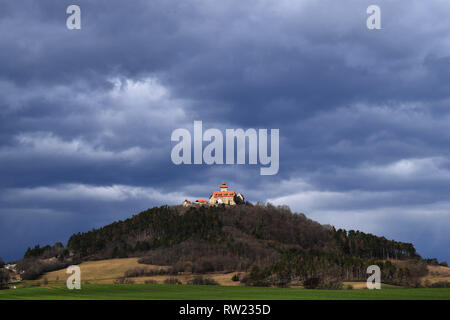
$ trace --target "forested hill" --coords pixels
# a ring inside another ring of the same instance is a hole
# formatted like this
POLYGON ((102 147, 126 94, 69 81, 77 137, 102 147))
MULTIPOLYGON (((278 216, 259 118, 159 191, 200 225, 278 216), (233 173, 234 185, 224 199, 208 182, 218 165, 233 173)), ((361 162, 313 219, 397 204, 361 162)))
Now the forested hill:
POLYGON ((239 243, 248 245, 252 242, 265 243, 280 248, 288 246, 303 250, 314 249, 357 257, 385 259, 393 258, 397 259, 412 258, 417 255, 413 244, 394 241, 357 231, 336 230, 331 227, 325 227, 305 217, 305 215, 292 213, 287 207, 260 206, 244 205, 246 206, 185 208, 164 206, 147 210, 126 220, 113 223, 102 228, 85 233, 74 234, 68 241, 68 249, 75 254, 83 258, 94 256, 98 258, 106 258, 125 257, 158 248, 172 246, 188 240, 227 244, 231 248, 239 243))
POLYGON ((413 267, 406 266, 396 267, 390 260, 422 261, 412 244, 395 241, 357 231, 347 231, 323 225, 309 219, 304 214, 292 213, 286 206, 258 205, 247 204, 231 207, 197 207, 165 206, 149 209, 123 221, 115 222, 107 226, 84 233, 78 233, 71 236, 66 247, 59 243, 53 246, 29 248, 25 254, 23 270, 30 272, 30 277, 34 277, 43 269, 47 270, 52 267, 41 267, 31 273, 27 267, 28 260, 56 257, 61 265, 87 260, 117 258, 136 256, 141 257, 141 263, 173 266, 173 272, 186 272, 201 273, 217 271, 250 271, 248 282, 258 283, 271 280, 277 282, 289 281, 296 277, 300 280, 312 277, 332 277, 342 279, 360 279, 366 277, 365 270, 369 264, 377 264, 383 269, 384 278, 394 283, 410 281, 416 272, 413 267))

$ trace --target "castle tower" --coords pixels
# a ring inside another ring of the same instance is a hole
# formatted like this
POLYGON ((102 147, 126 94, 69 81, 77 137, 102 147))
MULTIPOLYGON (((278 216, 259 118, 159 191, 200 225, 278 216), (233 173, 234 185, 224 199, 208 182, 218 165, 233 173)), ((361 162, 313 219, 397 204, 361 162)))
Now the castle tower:
POLYGON ((228 188, 225 182, 224 181, 220 187, 220 191, 228 191, 228 188))

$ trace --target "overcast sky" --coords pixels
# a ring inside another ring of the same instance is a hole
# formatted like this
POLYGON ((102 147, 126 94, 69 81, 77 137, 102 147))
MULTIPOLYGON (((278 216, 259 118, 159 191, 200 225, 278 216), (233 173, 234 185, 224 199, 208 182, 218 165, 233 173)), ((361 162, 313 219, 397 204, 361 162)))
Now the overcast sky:
POLYGON ((243 193, 247 200, 289 205, 292 209, 322 223, 369 232, 414 244, 422 256, 450 260, 450 2, 446 0, 371 1, 359 0, 225 0, 49 1, 0 1, 0 256, 7 260, 20 259, 28 246, 67 241, 71 234, 92 229, 132 215, 150 207, 178 203, 185 199, 207 198, 225 180, 232 189, 243 193), (278 128, 280 132, 280 169, 276 176, 260 176, 259 165, 174 165, 170 159, 172 130, 179 128, 192 129, 194 120, 202 120, 204 128, 278 128), (81 6, 82 30, 66 29, 66 9, 71 3, 81 6), (382 30, 368 30, 366 9, 371 3, 381 6, 382 30))

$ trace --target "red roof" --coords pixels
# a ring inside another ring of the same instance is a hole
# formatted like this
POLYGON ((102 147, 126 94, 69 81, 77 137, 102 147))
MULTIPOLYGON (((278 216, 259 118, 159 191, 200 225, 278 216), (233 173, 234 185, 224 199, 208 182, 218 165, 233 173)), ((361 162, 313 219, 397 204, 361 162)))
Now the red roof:
POLYGON ((207 202, 207 201, 203 199, 199 199, 195 201, 197 202, 201 202, 202 203, 207 202))
POLYGON ((234 197, 235 193, 235 191, 214 191, 213 193, 213 197, 215 198, 230 197, 234 197))

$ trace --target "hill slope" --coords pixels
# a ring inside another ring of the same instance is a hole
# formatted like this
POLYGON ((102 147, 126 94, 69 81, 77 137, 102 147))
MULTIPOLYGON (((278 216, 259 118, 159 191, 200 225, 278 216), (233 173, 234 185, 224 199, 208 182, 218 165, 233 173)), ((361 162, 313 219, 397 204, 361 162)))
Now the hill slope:
POLYGON ((412 244, 399 242, 356 231, 336 230, 313 221, 301 214, 292 213, 289 208, 246 204, 232 207, 193 207, 189 208, 164 206, 147 210, 132 217, 89 232, 75 234, 70 238, 66 247, 59 243, 54 246, 38 247, 27 250, 24 260, 18 266, 25 271, 24 278, 34 278, 45 272, 83 261, 131 257, 140 257, 139 263, 170 266, 170 274, 243 271, 247 275, 240 281, 252 285, 285 285, 317 278, 322 283, 338 280, 363 280, 367 279, 366 268, 374 263, 381 266, 383 282, 407 285, 414 285, 418 278, 426 273, 426 264, 417 254, 412 244), (390 263, 390 259, 403 261, 402 265, 390 263))

